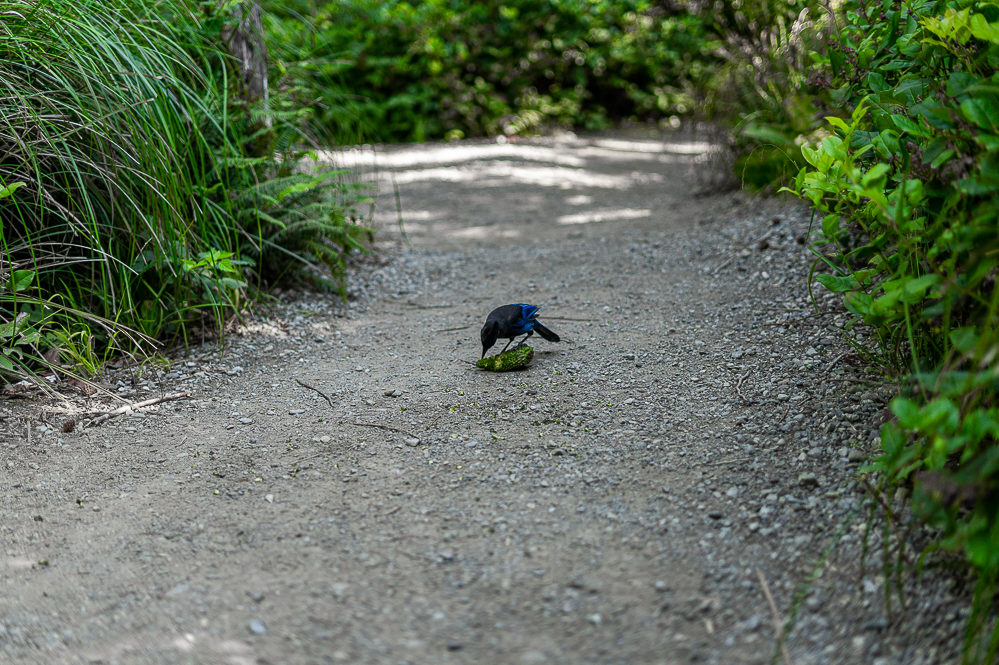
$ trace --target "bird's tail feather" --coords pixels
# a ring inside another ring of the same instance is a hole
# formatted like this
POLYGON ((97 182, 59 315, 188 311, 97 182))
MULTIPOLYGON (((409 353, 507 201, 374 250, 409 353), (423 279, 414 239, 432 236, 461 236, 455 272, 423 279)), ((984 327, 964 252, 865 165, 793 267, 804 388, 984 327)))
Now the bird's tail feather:
POLYGON ((560 342, 560 336, 540 323, 535 321, 532 329, 545 339, 551 342, 560 342))

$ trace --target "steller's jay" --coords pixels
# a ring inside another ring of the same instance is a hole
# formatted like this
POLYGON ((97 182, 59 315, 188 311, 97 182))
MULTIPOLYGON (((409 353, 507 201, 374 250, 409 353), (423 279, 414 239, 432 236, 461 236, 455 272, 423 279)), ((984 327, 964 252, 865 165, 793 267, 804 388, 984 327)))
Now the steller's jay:
POLYGON ((498 338, 510 338, 501 353, 505 351, 518 335, 526 335, 521 345, 536 331, 543 338, 552 342, 559 342, 561 337, 537 321, 536 317, 540 307, 521 303, 503 305, 495 309, 488 315, 480 334, 483 347, 482 357, 484 358, 486 351, 494 345, 498 338))

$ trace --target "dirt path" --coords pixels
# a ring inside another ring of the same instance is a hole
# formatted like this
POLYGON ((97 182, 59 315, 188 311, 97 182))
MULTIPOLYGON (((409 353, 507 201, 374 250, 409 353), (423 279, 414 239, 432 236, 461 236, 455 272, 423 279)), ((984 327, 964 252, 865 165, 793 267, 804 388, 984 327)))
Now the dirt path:
POLYGON ((862 570, 863 498, 853 480, 858 464, 872 449, 888 392, 867 380, 835 328, 845 322, 833 302, 822 298, 816 315, 807 298, 806 212, 738 195, 694 197, 706 147, 692 140, 621 136, 378 149, 382 257, 354 274, 352 304, 286 294, 275 314, 254 320, 221 359, 209 345, 167 366, 114 375, 118 390, 132 401, 185 389, 195 394, 90 429, 61 434, 58 426, 86 402, 0 401, 0 663, 426 664, 639 663, 952 663, 962 616, 944 580, 909 586, 907 611, 885 615, 877 531, 862 570), (517 300, 544 305, 542 320, 564 337, 561 345, 531 340, 538 355, 526 371, 491 375, 468 364, 479 357, 478 326, 492 307, 517 300), (777 649, 771 599, 780 618, 795 617, 786 652, 777 649), (409 246, 404 246, 394 220, 393 182, 399 191, 409 246))

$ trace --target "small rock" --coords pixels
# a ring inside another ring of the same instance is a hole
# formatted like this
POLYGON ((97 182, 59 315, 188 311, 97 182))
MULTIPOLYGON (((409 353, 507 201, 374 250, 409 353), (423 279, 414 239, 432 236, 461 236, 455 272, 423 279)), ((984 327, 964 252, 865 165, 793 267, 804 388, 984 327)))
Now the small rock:
POLYGON ((588 621, 594 625, 600 625, 602 622, 602 616, 598 613, 594 613, 586 617, 588 621))
POLYGON ((462 649, 463 645, 457 641, 452 640, 447 642, 447 651, 457 651, 462 649))
POLYGON ((800 474, 798 478, 798 485, 807 489, 814 489, 820 486, 819 478, 813 473, 804 472, 800 474))
POLYGON ((290 414, 288 415, 299 415, 303 413, 305 413, 305 409, 290 409, 288 413, 290 414))
POLYGON ((708 512, 707 514, 709 518, 717 520, 723 517, 722 511, 716 509, 708 512))
POLYGON ((255 618, 249 621, 249 630, 253 633, 257 635, 265 635, 267 632, 266 628, 264 624, 261 620, 255 618))
POLYGON ((420 445, 420 439, 413 437, 408 437, 404 439, 404 443, 408 446, 413 447, 420 445))
POLYGON ((248 417, 243 417, 238 420, 242 424, 250 424, 254 421, 250 418, 248 417))

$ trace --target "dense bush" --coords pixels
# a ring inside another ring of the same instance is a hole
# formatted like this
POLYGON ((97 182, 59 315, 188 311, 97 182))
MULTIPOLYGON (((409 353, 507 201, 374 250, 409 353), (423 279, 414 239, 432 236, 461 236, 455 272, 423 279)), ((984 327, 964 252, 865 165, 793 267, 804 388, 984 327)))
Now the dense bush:
POLYGON ((282 60, 289 68, 298 65, 307 88, 320 92, 328 112, 323 116, 328 126, 373 140, 389 141, 534 132, 552 126, 599 128, 621 118, 655 119, 691 110, 694 84, 714 57, 699 16, 686 11, 668 9, 646 0, 488 0, 484 2, 376 0, 350 0, 324 3, 298 2, 273 7, 268 29, 286 40, 282 60), (288 30, 283 22, 307 15, 312 26, 311 31, 288 30))
POLYGON ((751 189, 769 188, 789 181, 805 163, 800 150, 805 138, 815 127, 816 116, 815 91, 808 79, 812 55, 821 51, 830 16, 823 0, 762 0, 737 5, 726 0, 691 0, 684 5, 703 20, 704 30, 717 42, 717 61, 702 69, 697 87, 701 99, 696 117, 721 124, 730 130, 734 174, 740 183, 751 189))
POLYGON ((34 361, 95 371, 107 355, 135 352, 154 338, 187 337, 192 327, 221 321, 240 308, 248 282, 260 277, 259 267, 323 257, 336 267, 341 252, 356 243, 344 210, 354 197, 336 171, 303 172, 295 165, 301 154, 294 146, 301 136, 280 98, 274 100, 269 122, 261 123, 261 110, 243 102, 232 60, 220 44, 232 16, 210 4, 176 0, 148 3, 135 0, 0 0, 4 37, 0 42, 0 321, 0 370, 19 375, 30 373, 34 361), (262 135, 283 153, 256 157, 243 151, 262 135))
POLYGON ((914 485, 917 513, 942 530, 942 547, 961 552, 979 572, 978 594, 968 642, 968 659, 994 663, 999 651, 999 626, 989 629, 986 611, 996 594, 999 571, 999 293, 999 76, 999 5, 968 0, 892 2, 854 0, 843 6, 839 29, 824 55, 817 55, 815 78, 827 87, 830 110, 844 109, 844 117, 830 117, 826 139, 802 150, 809 165, 796 178, 792 190, 811 202, 821 217, 819 282, 843 295, 846 308, 874 334, 874 346, 857 348, 886 371, 899 376, 908 389, 891 404, 897 420, 883 426, 882 452, 870 469, 879 473, 885 496, 894 496, 895 485, 914 485))

